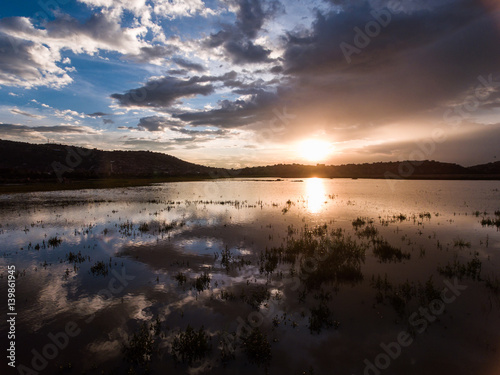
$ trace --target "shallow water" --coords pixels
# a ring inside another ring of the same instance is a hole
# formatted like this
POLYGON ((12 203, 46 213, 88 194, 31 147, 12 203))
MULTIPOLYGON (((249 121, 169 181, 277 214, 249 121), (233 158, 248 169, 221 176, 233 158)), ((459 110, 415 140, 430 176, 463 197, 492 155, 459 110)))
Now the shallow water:
MULTIPOLYGON (((1 295, 5 302, 0 304, 3 317, 7 312, 7 265, 16 266, 16 363, 43 374, 64 373, 174 373, 246 374, 255 373, 286 374, 427 374, 441 373, 490 375, 500 373, 500 301, 499 297, 500 233, 496 224, 500 218, 500 184, 495 181, 406 181, 323 179, 285 180, 255 179, 228 180, 158 184, 150 187, 34 193, 0 196, 1 295), (173 360, 174 341, 189 325, 204 332, 211 347, 191 364, 173 360), (148 326, 144 333, 152 349, 138 354, 124 348, 135 348, 133 338, 145 321, 148 326), (409 346, 389 345, 390 358, 382 347, 397 340, 402 331, 412 333, 409 346), (243 345, 253 328, 261 334, 258 348, 243 345), (450 303, 435 301, 445 287, 450 303), (66 324, 78 333, 64 341, 66 324), (454 295, 448 283, 464 286, 454 295), (61 339, 60 347, 52 346, 54 334, 61 339), (221 355, 222 346, 232 354, 227 357, 221 355), (148 328, 159 320, 158 330, 148 328), (205 271, 210 282, 199 278, 205 271)), ((2 348, 7 348, 7 325, 1 324, 2 348)))

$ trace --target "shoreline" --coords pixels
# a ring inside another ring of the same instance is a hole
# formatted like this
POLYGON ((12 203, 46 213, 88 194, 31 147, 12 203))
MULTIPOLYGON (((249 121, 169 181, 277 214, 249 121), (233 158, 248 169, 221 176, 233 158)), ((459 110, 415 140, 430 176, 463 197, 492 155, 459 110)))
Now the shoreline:
MULTIPOLYGON (((217 179, 208 176, 176 177, 134 178, 111 178, 80 180, 71 180, 61 183, 52 181, 27 183, 8 183, 0 184, 0 195, 39 192, 59 191, 89 189, 108 189, 130 187, 148 186, 157 183, 202 181, 224 179, 242 178, 250 180, 253 179, 270 178, 274 181, 285 181, 281 179, 298 179, 315 178, 365 180, 382 180, 388 178, 373 176, 341 176, 335 177, 313 176, 257 176, 218 177, 217 179)), ((500 181, 500 175, 420 175, 407 178, 389 179, 399 181, 410 180, 453 181, 500 181)))

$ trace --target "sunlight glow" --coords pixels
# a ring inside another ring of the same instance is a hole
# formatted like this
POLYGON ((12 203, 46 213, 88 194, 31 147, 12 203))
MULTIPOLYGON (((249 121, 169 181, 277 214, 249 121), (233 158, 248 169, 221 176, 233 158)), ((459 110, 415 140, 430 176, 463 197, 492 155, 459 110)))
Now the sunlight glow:
POLYGON ((307 160, 314 162, 323 161, 332 151, 332 145, 328 142, 320 140, 311 139, 307 140, 301 142, 298 146, 299 151, 302 157, 307 160))
POLYGON ((306 199, 307 210, 311 213, 315 214, 321 211, 325 201, 325 194, 326 194, 324 185, 322 179, 318 178, 310 178, 306 180, 305 189, 306 187, 306 195, 305 199, 306 199))

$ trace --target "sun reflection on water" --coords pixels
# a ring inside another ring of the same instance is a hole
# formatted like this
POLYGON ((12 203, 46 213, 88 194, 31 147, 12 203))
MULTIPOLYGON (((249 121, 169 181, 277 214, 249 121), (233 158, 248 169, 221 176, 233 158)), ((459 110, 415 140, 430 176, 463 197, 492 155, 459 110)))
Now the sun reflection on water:
POLYGON ((309 212, 314 214, 319 212, 322 210, 325 200, 325 189, 324 184, 322 179, 318 178, 310 178, 306 180, 306 207, 309 212))

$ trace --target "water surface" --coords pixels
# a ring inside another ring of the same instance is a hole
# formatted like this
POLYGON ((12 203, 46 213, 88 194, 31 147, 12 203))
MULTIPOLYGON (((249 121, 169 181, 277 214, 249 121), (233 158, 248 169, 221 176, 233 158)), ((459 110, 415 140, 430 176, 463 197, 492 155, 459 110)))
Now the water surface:
MULTIPOLYGON (((491 375, 499 373, 500 315, 499 285, 500 245, 500 183, 491 181, 403 181, 324 179, 237 179, 212 181, 169 183, 143 187, 0 195, 1 295, 7 299, 7 266, 16 265, 17 363, 42 374, 65 373, 164 373, 249 374, 260 373, 281 374, 402 374, 442 373, 491 375), (179 340, 190 325, 208 345, 197 357, 193 342, 179 352, 179 340), (389 357, 382 347, 398 340, 400 333, 409 332, 412 343, 389 357), (65 331, 68 325, 78 332, 51 353, 52 336, 65 331), (448 284, 465 286, 455 295, 448 284), (444 287, 447 291, 450 302, 441 302, 444 287)), ((2 346, 6 343, 7 325, 1 327, 2 346)), ((6 316, 6 303, 1 304, 2 314, 6 316)))

